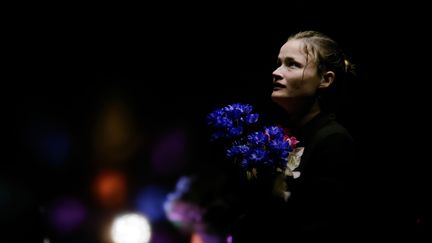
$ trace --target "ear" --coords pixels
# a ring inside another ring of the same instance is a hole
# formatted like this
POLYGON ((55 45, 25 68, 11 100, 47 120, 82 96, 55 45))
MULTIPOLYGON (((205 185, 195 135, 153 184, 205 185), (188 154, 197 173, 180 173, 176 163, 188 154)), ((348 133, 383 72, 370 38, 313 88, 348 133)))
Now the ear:
POLYGON ((333 82, 335 78, 335 73, 331 71, 326 71, 322 76, 322 78, 319 85, 319 88, 328 88, 333 82))

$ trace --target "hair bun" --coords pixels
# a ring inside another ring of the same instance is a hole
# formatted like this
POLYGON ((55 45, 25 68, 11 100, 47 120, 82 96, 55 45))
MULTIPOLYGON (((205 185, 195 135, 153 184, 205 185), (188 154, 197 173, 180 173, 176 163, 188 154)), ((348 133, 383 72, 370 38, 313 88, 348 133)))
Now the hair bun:
POLYGON ((348 73, 356 74, 355 73, 354 67, 352 63, 346 59, 344 59, 345 68, 345 72, 348 73))

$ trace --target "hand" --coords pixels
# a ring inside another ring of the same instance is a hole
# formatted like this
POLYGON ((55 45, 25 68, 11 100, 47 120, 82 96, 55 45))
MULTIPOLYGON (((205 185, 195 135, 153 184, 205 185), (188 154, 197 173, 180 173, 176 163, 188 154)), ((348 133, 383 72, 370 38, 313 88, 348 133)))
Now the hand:
POLYGON ((290 192, 288 191, 288 187, 285 180, 286 179, 286 175, 284 173, 281 173, 277 174, 273 184, 273 188, 272 191, 273 195, 278 196, 276 197, 281 197, 285 200, 283 201, 287 201, 290 195, 290 192))

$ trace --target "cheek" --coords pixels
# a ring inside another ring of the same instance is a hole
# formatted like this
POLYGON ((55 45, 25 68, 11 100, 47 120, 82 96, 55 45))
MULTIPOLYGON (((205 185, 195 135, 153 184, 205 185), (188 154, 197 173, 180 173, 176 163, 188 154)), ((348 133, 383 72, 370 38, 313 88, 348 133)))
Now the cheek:
POLYGON ((295 79, 294 77, 289 84, 291 89, 296 90, 303 93, 308 95, 312 95, 315 94, 320 82, 320 77, 317 76, 314 72, 310 72, 306 71, 303 77, 303 74, 298 75, 295 79))
POLYGON ((285 93, 292 96, 292 95, 297 96, 297 95, 302 96, 309 96, 314 95, 317 88, 317 83, 319 83, 319 78, 310 70, 306 70, 304 73, 303 70, 296 70, 298 71, 284 72, 283 76, 286 86, 285 93))
POLYGON ((296 91, 301 90, 304 85, 303 80, 296 78, 292 79, 287 79, 287 90, 291 92, 295 92, 296 91))
POLYGON ((285 81, 286 85, 293 88, 302 86, 303 81, 303 71, 299 70, 295 70, 297 71, 288 71, 284 73, 283 77, 285 81))
POLYGON ((293 80, 290 82, 288 82, 287 90, 287 94, 288 93, 292 95, 307 96, 311 96, 315 94, 316 92, 317 87, 315 83, 311 80, 303 80, 299 79, 297 80, 293 80))
POLYGON ((302 80, 293 80, 293 81, 288 83, 288 87, 293 90, 297 90, 301 89, 304 85, 302 80))

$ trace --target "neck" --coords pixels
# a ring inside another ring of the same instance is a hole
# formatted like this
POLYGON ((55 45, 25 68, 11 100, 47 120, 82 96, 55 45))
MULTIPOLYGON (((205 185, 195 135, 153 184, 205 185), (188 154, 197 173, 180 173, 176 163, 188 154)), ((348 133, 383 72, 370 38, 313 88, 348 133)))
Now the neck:
POLYGON ((311 120, 318 115, 321 111, 321 109, 317 101, 315 101, 311 106, 309 110, 302 116, 298 117, 297 123, 293 123, 300 127, 302 126, 311 120))
POLYGON ((307 101, 303 100, 299 100, 295 101, 291 100, 288 102, 277 102, 288 114, 288 119, 291 124, 296 127, 300 127, 302 126, 311 120, 321 112, 321 108, 320 107, 317 99, 312 99, 307 101))

